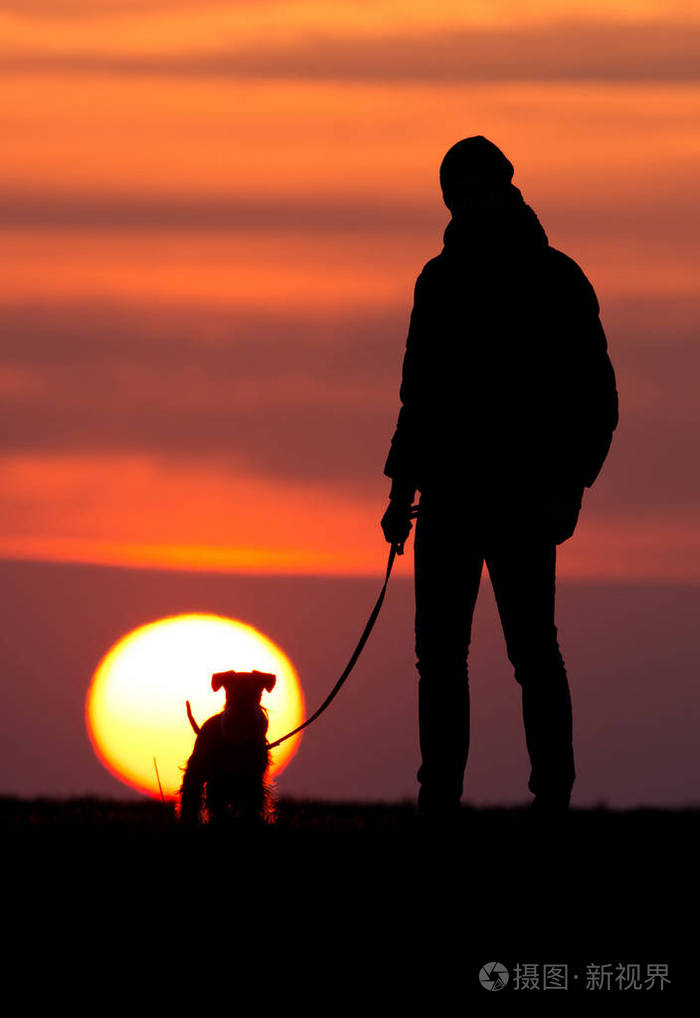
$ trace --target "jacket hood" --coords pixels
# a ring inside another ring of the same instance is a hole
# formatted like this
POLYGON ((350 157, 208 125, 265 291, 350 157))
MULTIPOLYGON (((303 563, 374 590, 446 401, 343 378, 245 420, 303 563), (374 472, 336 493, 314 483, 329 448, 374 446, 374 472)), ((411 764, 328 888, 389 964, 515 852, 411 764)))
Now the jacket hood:
POLYGON ((526 204, 519 189, 511 184, 486 204, 453 209, 452 217, 444 233, 444 244, 443 253, 451 258, 468 259, 494 258, 508 260, 545 250, 549 244, 547 235, 533 209, 526 204))

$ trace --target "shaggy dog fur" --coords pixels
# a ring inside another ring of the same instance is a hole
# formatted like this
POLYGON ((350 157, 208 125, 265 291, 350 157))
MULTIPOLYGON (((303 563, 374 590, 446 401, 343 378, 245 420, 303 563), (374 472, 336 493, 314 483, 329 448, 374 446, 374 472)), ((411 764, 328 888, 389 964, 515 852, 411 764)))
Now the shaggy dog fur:
POLYGON ((197 734, 195 745, 186 768, 180 792, 180 818, 184 823, 192 825, 204 821, 219 825, 235 822, 258 823, 273 820, 273 811, 270 785, 264 780, 270 759, 267 742, 268 717, 260 702, 263 690, 271 691, 277 681, 274 675, 255 671, 246 673, 231 671, 212 675, 212 689, 216 691, 223 687, 226 693, 226 703, 224 711, 208 719, 199 730, 188 707, 188 714, 197 734))

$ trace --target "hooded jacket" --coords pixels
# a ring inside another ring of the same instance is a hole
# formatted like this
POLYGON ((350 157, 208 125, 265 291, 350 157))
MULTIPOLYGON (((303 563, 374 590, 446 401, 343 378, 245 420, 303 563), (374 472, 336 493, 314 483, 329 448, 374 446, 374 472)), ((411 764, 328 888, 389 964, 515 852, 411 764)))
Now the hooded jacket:
POLYGON ((608 453, 618 418, 618 396, 595 291, 574 260, 551 246, 535 213, 523 200, 520 191, 511 184, 491 209, 460 210, 447 225, 442 253, 428 262, 417 279, 403 366, 399 417, 384 471, 393 481, 392 496, 441 491, 464 493, 490 511, 493 507, 534 507, 551 496, 580 504, 583 489, 593 485, 608 453))

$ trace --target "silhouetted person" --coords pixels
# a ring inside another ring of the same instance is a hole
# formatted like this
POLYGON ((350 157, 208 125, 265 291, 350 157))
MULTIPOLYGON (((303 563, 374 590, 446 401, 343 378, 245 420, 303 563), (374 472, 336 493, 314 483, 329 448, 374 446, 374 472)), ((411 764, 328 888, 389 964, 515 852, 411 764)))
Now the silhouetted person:
POLYGON ((469 698, 467 660, 473 614, 484 560, 492 582, 510 659, 522 691, 523 718, 531 769, 528 786, 538 809, 566 810, 575 778, 570 693, 554 620, 556 547, 574 534, 585 488, 592 486, 606 458, 618 419, 616 384, 594 290, 574 260, 551 247, 536 215, 512 184, 513 166, 496 146, 480 136, 461 140, 448 151, 439 169, 443 198, 453 217, 445 230, 443 251, 425 265, 416 283, 400 389, 401 409, 384 472, 393 482, 382 526, 388 542, 401 543, 411 530, 409 511, 417 489, 421 496, 415 536, 416 653, 419 676, 420 786, 418 802, 422 813, 450 812, 459 804, 469 746, 469 698))

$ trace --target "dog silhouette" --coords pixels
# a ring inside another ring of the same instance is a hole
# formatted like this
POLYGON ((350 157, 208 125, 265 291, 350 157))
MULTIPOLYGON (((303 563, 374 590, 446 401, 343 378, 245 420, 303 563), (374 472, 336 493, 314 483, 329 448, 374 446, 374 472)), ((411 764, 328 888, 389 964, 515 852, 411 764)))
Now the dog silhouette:
POLYGON ((213 674, 211 683, 213 691, 225 689, 226 701, 224 710, 210 718, 199 729, 187 701, 188 717, 198 737, 186 767, 180 792, 180 819, 184 824, 193 825, 203 822, 219 825, 241 822, 251 824, 266 822, 272 819, 271 789, 265 778, 269 763, 269 751, 266 737, 268 728, 267 714, 260 701, 263 691, 272 691, 277 680, 274 674, 255 671, 238 672, 232 670, 213 674))

